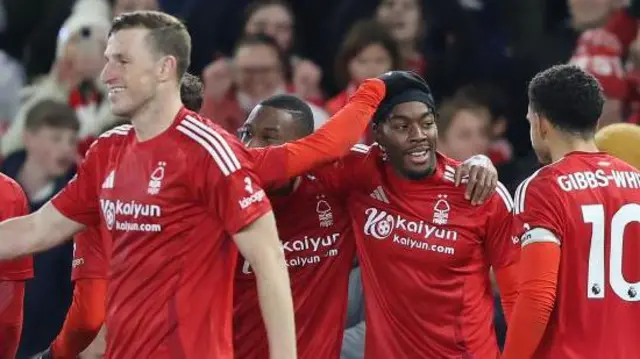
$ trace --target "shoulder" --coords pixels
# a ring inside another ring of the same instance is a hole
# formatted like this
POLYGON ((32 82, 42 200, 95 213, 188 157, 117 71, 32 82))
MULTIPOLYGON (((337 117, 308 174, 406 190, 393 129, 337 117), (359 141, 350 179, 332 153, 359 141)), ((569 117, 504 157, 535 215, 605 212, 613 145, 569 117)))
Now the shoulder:
POLYGON ((180 140, 180 144, 189 147, 189 152, 194 154, 194 159, 199 162, 203 160, 207 162, 213 161, 226 176, 238 170, 250 163, 250 158, 246 149, 239 141, 236 136, 231 134, 218 125, 206 118, 191 112, 182 118, 176 127, 180 140))
POLYGON ((538 201, 543 198, 550 200, 557 194, 555 180, 558 172, 556 167, 553 165, 549 165, 539 169, 520 183, 517 188, 514 197, 514 214, 518 214, 524 212, 527 204, 532 201, 538 201))
POLYGON ((13 205, 18 205, 22 206, 26 200, 26 196, 20 185, 14 180, 4 174, 0 173, 0 198, 2 201, 2 207, 13 205))
POLYGON ((122 142, 129 138, 129 136, 134 134, 133 126, 129 124, 123 124, 115 127, 104 132, 91 144, 90 148, 95 146, 106 147, 114 145, 122 142))
POLYGON ((14 180, 6 175, 2 173, 0 173, 0 193, 2 196, 4 198, 16 192, 22 192, 22 190, 18 183, 14 180))

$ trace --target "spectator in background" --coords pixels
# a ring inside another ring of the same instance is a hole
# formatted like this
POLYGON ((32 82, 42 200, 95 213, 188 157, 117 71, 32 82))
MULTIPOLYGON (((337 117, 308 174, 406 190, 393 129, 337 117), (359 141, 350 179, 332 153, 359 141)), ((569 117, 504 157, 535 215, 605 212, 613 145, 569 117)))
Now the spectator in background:
POLYGON ((463 161, 474 155, 487 153, 489 149, 490 139, 491 113, 487 107, 464 97, 457 97, 444 101, 440 108, 440 114, 437 120, 438 130, 438 142, 439 150, 447 156, 459 161, 463 161))
MULTIPOLYGON (((2 164, 1 171, 18 182, 26 193, 31 211, 36 211, 64 187, 73 175, 76 159, 77 137, 80 125, 76 112, 66 104, 51 100, 43 100, 30 109, 25 120, 24 144, 26 149, 11 153, 2 164)), ((73 246, 71 242, 38 254, 33 256, 35 277, 26 284, 23 332, 17 357, 29 356, 47 348, 60 329, 71 301, 72 287, 70 280, 73 246)))
MULTIPOLYGON (((332 115, 339 111, 348 101, 363 80, 377 76, 391 70, 400 68, 401 62, 396 43, 383 25, 373 20, 365 20, 356 23, 350 30, 342 44, 336 59, 335 69, 337 81, 345 89, 328 101, 325 108, 332 115)), ((373 142, 371 132, 369 130, 362 142, 369 144, 373 142)))
MULTIPOLYGON (((276 94, 287 93, 287 89, 285 73, 287 65, 287 59, 275 40, 268 36, 261 34, 257 35, 251 35, 241 39, 236 47, 231 63, 223 62, 217 62, 208 72, 205 76, 205 96, 202 111, 203 115, 210 118, 228 131, 235 132, 240 128, 249 112, 260 102, 276 94)), ((309 104, 314 114, 315 128, 319 127, 328 117, 324 111, 316 106, 309 104)))
POLYGON ((75 5, 73 13, 59 30, 56 59, 50 73, 24 91, 24 102, 7 132, 0 140, 1 154, 5 156, 23 147, 22 136, 24 130, 26 115, 35 105, 46 99, 68 104, 76 110, 80 123, 80 138, 96 133, 108 122, 113 120, 108 104, 104 101, 105 89, 97 79, 102 69, 104 61, 103 54, 106 44, 107 33, 110 26, 111 13, 108 4, 103 0, 79 0, 75 5))
POLYGON ((508 126, 508 121, 506 117, 507 100, 503 93, 495 86, 485 83, 480 84, 469 85, 459 88, 454 95, 455 98, 465 98, 476 103, 481 107, 485 107, 489 111, 491 120, 490 131, 490 137, 491 143, 487 154, 494 164, 498 168, 511 162, 513 158, 513 145, 506 139, 506 134, 508 126))
MULTIPOLYGON (((285 62, 284 73, 287 84, 287 92, 294 94, 318 106, 324 106, 324 98, 320 86, 322 70, 310 60, 301 58, 294 53, 295 27, 295 19, 293 11, 286 2, 277 0, 269 0, 265 1, 256 1, 249 5, 246 11, 246 17, 242 31, 244 36, 266 35, 272 38, 280 49, 285 62)), ((219 68, 226 67, 224 63, 230 60, 221 56, 213 62, 204 71, 205 84, 212 70, 219 68)))
POLYGON ((396 42, 400 56, 402 60, 402 67, 407 70, 412 70, 423 76, 425 75, 426 65, 425 58, 421 50, 421 46, 424 39, 426 28, 425 20, 423 16, 422 2, 418 0, 382 0, 377 8, 376 15, 377 20, 388 28, 390 34, 396 42))
POLYGON ((25 83, 25 77, 24 70, 21 64, 0 49, 0 137, 14 119, 20 106, 20 98, 19 94, 25 83))

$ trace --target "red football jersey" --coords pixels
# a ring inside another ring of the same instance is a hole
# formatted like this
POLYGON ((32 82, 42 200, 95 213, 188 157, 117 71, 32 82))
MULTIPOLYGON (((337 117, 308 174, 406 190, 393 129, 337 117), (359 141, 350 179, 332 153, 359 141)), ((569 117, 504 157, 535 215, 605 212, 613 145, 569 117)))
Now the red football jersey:
MULTIPOLYGON (((13 217, 28 215, 28 201, 21 187, 16 182, 0 172, 0 222, 13 217)), ((27 256, 22 258, 6 261, 0 261, 0 281, 20 281, 32 278, 34 274, 33 269, 32 256, 27 256)))
POLYGON ((71 279, 74 281, 80 279, 108 279, 109 257, 111 243, 108 232, 102 235, 100 226, 93 226, 86 228, 74 236, 74 244, 72 268, 72 274, 71 279))
POLYGON ((436 171, 433 175, 418 181, 405 180, 394 172, 377 145, 367 148, 359 144, 344 160, 341 167, 322 181, 336 184, 348 192, 347 201, 354 230, 363 279, 367 324, 365 358, 498 358, 499 352, 493 326, 493 300, 489 272, 491 265, 498 268, 514 264, 519 258, 519 246, 511 239, 512 225, 511 214, 512 200, 506 189, 500 184, 495 194, 481 206, 473 206, 464 198, 465 186, 454 186, 454 172, 458 163, 438 154, 436 171))
POLYGON ((230 236, 269 211, 271 207, 249 162, 246 151, 237 139, 209 121, 186 109, 181 109, 171 127, 153 139, 140 142, 131 126, 125 125, 107 132, 92 146, 75 179, 53 200, 53 204, 67 217, 89 226, 101 225, 103 233, 107 233, 112 242, 106 320, 108 335, 107 358, 153 357, 158 358, 233 358, 231 325, 233 281, 237 250, 230 236))
MULTIPOLYGON (((293 192, 282 196, 270 196, 290 276, 296 324, 298 358, 304 359, 327 358, 339 358, 346 315, 349 274, 355 259, 355 244, 344 199, 333 193, 320 179, 322 172, 334 170, 331 165, 298 177, 295 181, 293 192)), ((234 342, 237 359, 247 359, 268 358, 268 342, 258 303, 256 280, 248 264, 241 257, 237 269, 234 302, 234 342)), ((276 158, 278 151, 271 148, 252 149, 256 171, 266 187, 270 184, 268 179, 278 177, 276 163, 283 163, 276 158)))
POLYGON ((515 196, 516 227, 523 246, 540 241, 553 241, 562 247, 556 301, 546 332, 536 353, 536 358, 572 359, 593 358, 622 359, 638 357, 638 334, 636 328, 640 315, 640 172, 624 162, 604 153, 573 152, 553 164, 540 169, 520 185, 515 196))

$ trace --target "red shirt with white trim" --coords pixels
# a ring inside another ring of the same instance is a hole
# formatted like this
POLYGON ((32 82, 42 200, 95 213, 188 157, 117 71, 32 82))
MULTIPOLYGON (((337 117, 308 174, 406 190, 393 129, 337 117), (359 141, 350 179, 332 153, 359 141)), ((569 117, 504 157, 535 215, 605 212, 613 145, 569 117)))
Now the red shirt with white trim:
POLYGON ((184 108, 177 114, 171 127, 152 139, 140 143, 131 125, 120 126, 102 135, 91 148, 75 179, 52 201, 55 206, 64 216, 89 226, 100 226, 112 243, 110 262, 110 279, 107 297, 106 325, 108 334, 107 358, 233 358, 231 327, 233 279, 237 250, 230 236, 272 209, 253 171, 246 150, 235 138, 210 121, 184 108))
MULTIPOLYGON (((19 184, 0 172, 0 222, 14 217, 28 215, 28 204, 26 196, 19 184)), ((20 281, 32 278, 34 274, 31 255, 25 257, 7 261, 0 261, 0 281, 20 281)), ((2 307, 0 304, 0 315, 2 311, 2 307)))
POLYGON ((616 158, 604 153, 572 152, 559 161, 539 170, 521 184, 516 191, 514 211, 515 215, 515 228, 523 246, 541 242, 550 242, 562 246, 555 305, 546 330, 534 358, 556 358, 560 359, 605 358, 617 359, 638 357, 638 343, 637 322, 640 318, 640 171, 616 158))
POLYGON ((358 144, 333 172, 318 174, 323 183, 334 184, 345 193, 353 227, 362 273, 367 322, 365 359, 408 358, 499 358, 499 351, 493 327, 493 299, 489 273, 490 267, 503 268, 518 262, 520 248, 512 238, 512 198, 503 185, 499 184, 496 192, 480 206, 473 206, 464 197, 466 185, 454 186, 454 173, 458 162, 438 154, 435 174, 416 181, 404 179, 396 173, 377 145, 370 147, 358 144))

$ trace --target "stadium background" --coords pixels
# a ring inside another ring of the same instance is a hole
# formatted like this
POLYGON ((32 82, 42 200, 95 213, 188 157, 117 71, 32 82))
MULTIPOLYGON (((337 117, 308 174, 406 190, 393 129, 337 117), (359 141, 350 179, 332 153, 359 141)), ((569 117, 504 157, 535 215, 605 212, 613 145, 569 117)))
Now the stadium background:
MULTIPOLYGON (((477 153, 487 153, 499 169, 500 180, 513 192, 516 186, 539 166, 529 144, 526 115, 528 80, 538 71, 553 64, 571 61, 591 71, 602 83, 607 99, 601 125, 622 122, 636 123, 640 75, 640 42, 636 42, 638 4, 622 0, 370 0, 304 0, 288 2, 233 0, 0 0, 0 170, 18 181, 25 189, 33 211, 56 193, 73 174, 74 167, 93 138, 119 121, 110 116, 98 78, 108 26, 113 14, 139 9, 160 9, 184 19, 193 40, 192 65, 189 72, 202 78, 204 85, 204 100, 201 112, 234 132, 254 105, 272 94, 286 92, 298 94, 312 104, 318 127, 344 104, 360 80, 394 69, 412 69, 422 74, 429 82, 440 106, 439 127, 439 148, 447 155, 462 160, 477 153)), ((71 271, 73 246, 69 244, 35 256, 36 278, 27 284, 24 332, 18 358, 24 358, 46 348, 61 326, 72 295, 71 271)), ((362 357, 363 300, 356 266, 351 279, 349 311, 343 358, 362 357)), ((499 307, 496 311, 496 330, 503 335, 504 325, 499 307)), ((87 352, 86 358, 96 357, 96 352, 87 352)), ((632 144, 616 143, 622 149, 632 144)), ((363 142, 371 141, 365 133, 363 142)))

